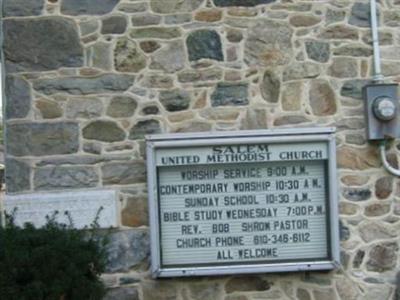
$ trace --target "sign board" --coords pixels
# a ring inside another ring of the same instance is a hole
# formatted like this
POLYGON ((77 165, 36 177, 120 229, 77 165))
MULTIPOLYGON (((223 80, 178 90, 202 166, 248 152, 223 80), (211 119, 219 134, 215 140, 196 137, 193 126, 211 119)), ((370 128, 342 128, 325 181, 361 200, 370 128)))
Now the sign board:
POLYGON ((119 223, 119 201, 115 190, 96 190, 92 191, 71 191, 52 193, 40 193, 12 195, 6 195, 5 200, 5 210, 7 214, 13 214, 14 209, 15 224, 21 226, 27 222, 31 223, 37 227, 40 227, 46 224, 46 217, 54 217, 57 222, 70 225, 69 216, 73 222, 73 227, 81 229, 90 226, 98 214, 98 224, 100 228, 118 227, 119 223))
POLYGON ((335 139, 332 128, 312 129, 247 131, 199 134, 152 135, 147 137, 148 182, 149 188, 152 258, 153 277, 185 276, 242 273, 272 272, 333 269, 339 262, 336 178, 335 139))

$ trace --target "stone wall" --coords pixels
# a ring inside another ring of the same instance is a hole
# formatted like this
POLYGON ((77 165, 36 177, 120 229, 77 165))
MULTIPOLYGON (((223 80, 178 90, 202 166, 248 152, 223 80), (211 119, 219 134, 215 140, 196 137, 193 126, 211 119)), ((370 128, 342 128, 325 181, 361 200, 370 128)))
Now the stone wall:
MULTIPOLYGON (((368 1, 334 0, 89 0, 3 0, 4 59, 6 74, 6 110, 7 190, 11 193, 107 187, 119 190, 123 208, 121 232, 113 236, 115 254, 104 279, 112 289, 107 299, 177 299, 181 300, 214 299, 235 300, 278 299, 323 300, 391 299, 394 294, 396 273, 399 268, 400 182, 384 170, 377 154, 377 147, 366 142, 361 87, 370 81, 372 70, 372 55, 368 1), (337 128, 337 147, 340 203, 342 268, 331 272, 293 273, 162 280, 153 281, 149 273, 149 255, 147 199, 145 169, 144 134, 153 133, 263 129, 283 127, 333 126, 337 128)), ((383 73, 392 81, 400 81, 400 0, 384 0, 379 3, 379 18, 383 73)), ((391 163, 396 167, 400 146, 394 142, 388 150, 391 163)))

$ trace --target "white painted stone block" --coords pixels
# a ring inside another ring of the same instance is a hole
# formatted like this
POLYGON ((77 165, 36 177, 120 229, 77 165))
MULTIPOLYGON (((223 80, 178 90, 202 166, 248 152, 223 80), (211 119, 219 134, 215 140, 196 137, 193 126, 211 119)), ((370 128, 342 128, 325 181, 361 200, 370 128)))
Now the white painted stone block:
POLYGON ((116 190, 96 190, 94 191, 72 191, 52 193, 38 193, 15 195, 5 195, 5 211, 10 215, 16 207, 15 218, 15 223, 20 226, 27 222, 34 224, 37 227, 43 226, 46 222, 46 216, 52 216, 56 211, 56 221, 60 223, 70 224, 67 213, 71 216, 74 228, 81 228, 90 227, 94 220, 99 210, 100 210, 98 222, 100 228, 118 227, 119 223, 119 203, 116 190))

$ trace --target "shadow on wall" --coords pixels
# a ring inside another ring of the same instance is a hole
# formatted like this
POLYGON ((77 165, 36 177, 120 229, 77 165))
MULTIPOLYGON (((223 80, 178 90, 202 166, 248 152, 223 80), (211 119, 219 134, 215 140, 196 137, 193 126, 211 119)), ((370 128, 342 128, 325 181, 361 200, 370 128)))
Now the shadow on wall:
POLYGON ((394 297, 394 300, 400 300, 400 270, 397 274, 396 279, 396 289, 394 297))

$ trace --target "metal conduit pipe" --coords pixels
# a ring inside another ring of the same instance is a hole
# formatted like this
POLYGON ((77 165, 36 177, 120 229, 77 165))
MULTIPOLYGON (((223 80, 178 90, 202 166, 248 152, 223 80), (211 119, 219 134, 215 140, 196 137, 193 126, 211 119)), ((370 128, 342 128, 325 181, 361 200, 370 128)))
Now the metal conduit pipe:
MULTIPOLYGON (((380 50, 378 30, 377 17, 377 13, 376 0, 370 0, 371 27, 372 33, 373 44, 373 48, 374 56, 373 54, 374 64, 374 71, 373 78, 374 82, 379 83, 383 83, 384 77, 381 72, 381 67, 380 50)), ((388 162, 386 156, 385 150, 386 140, 383 140, 379 146, 381 159, 386 170, 391 174, 400 177, 400 170, 392 167, 388 162)))
POLYGON ((373 48, 374 56, 373 54, 374 62, 374 74, 373 78, 375 82, 382 82, 384 78, 381 72, 380 50, 378 31, 377 16, 376 0, 370 0, 371 25, 373 44, 373 48))
POLYGON ((393 175, 398 176, 400 176, 400 170, 398 169, 393 168, 388 162, 386 158, 385 149, 385 142, 382 142, 379 147, 380 147, 380 153, 383 164, 386 170, 393 175))

